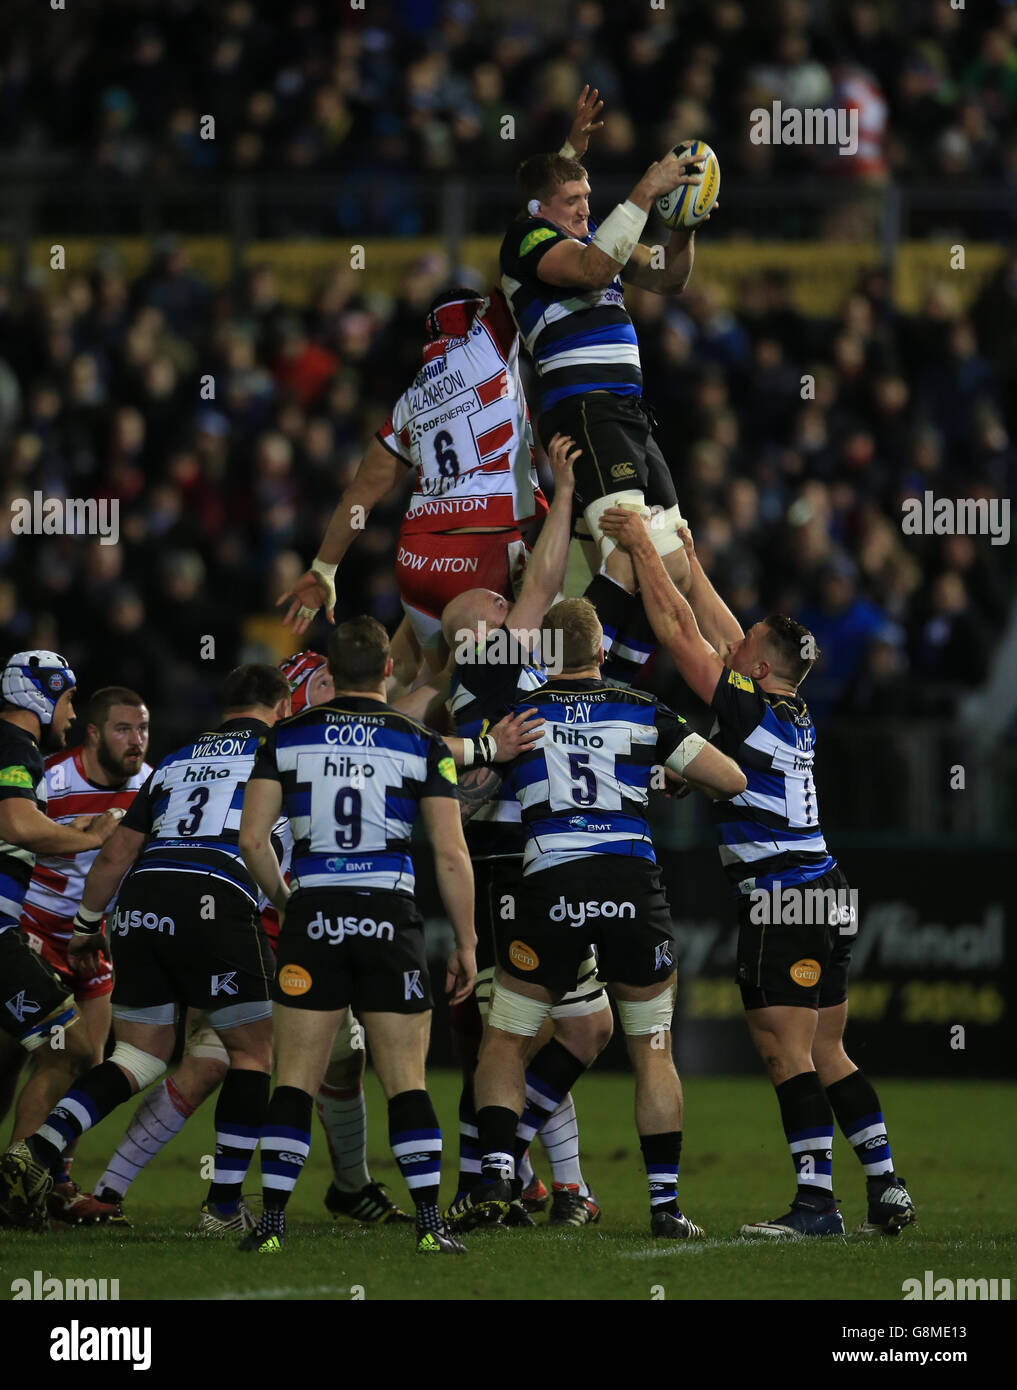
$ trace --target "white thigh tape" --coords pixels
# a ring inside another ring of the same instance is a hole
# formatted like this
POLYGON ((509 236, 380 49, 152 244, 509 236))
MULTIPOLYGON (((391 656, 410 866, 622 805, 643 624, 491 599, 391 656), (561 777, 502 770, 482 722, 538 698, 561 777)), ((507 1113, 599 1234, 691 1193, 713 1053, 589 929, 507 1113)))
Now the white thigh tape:
POLYGON ((527 1037, 535 1037, 551 1009, 551 1002, 528 998, 496 982, 487 1021, 489 1026, 505 1032, 527 1037))
POLYGON ((635 1001, 617 999, 616 1001, 623 1032, 628 1036, 641 1036, 670 1030, 674 1007, 674 992, 670 986, 660 994, 650 999, 635 1001))
POLYGON ((162 1076, 166 1069, 166 1063, 127 1043, 117 1041, 110 1059, 131 1074, 136 1080, 139 1090, 143 1090, 162 1076))
POLYGON ((597 499, 585 508, 583 515, 592 536, 599 545, 602 562, 607 560, 616 547, 616 542, 602 533, 600 527, 600 518, 607 509, 617 507, 638 511, 644 517, 650 517, 649 509, 645 505, 643 493, 637 489, 627 489, 597 499))
POLYGON ((650 524, 650 533, 655 548, 661 557, 684 549, 684 543, 677 533, 678 527, 688 525, 681 515, 679 506, 675 505, 668 509, 653 513, 650 524))

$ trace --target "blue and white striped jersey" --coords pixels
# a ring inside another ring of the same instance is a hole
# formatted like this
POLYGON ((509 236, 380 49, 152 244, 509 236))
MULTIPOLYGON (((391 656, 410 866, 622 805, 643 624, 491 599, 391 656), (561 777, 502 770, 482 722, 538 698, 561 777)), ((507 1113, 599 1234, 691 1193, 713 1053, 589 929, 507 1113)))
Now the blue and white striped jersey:
MULTIPOLYGON (((465 661, 465 653, 456 648, 456 661, 446 705, 453 719, 457 735, 474 738, 486 732, 518 701, 525 700, 528 692, 541 688, 547 681, 546 668, 537 661, 527 662, 520 653, 518 660, 485 660, 494 643, 506 644, 509 639, 508 630, 503 626, 488 634, 483 644, 478 643, 469 654, 473 659, 465 661)), ((492 799, 478 809, 463 828, 471 859, 480 860, 522 855, 524 844, 521 807, 510 785, 504 779, 492 799)))
POLYGON ((814 775, 815 729, 802 697, 773 694, 761 689, 754 681, 734 671, 723 672, 710 703, 717 717, 710 742, 737 762, 747 779, 746 791, 730 800, 713 802, 722 866, 735 889, 740 895, 773 888, 775 882, 787 887, 820 877, 837 865, 827 849, 820 825, 814 775))
MULTIPOLYGON (((620 274, 605 288, 585 291, 551 285, 540 279, 536 271, 541 259, 552 246, 571 238, 548 220, 522 216, 513 222, 500 248, 500 283, 522 338, 537 371, 539 409, 543 412, 570 396, 598 390, 638 396, 642 393, 642 373, 636 333, 625 305, 620 274)), ((597 225, 590 217, 585 245, 591 241, 597 225)))
POLYGON ((262 739, 251 778, 275 779, 282 787, 283 815, 289 820, 294 840, 290 881, 291 890, 327 887, 346 891, 376 888, 412 895, 415 883, 409 843, 422 797, 457 795, 455 766, 444 741, 416 721, 375 698, 346 696, 307 709, 278 725, 262 739))
POLYGON ((546 720, 540 745, 509 763, 506 779, 520 803, 526 839, 523 864, 524 876, 594 854, 636 857, 656 862, 645 814, 653 766, 663 764, 692 732, 681 717, 647 693, 607 685, 601 680, 555 678, 515 708, 533 707, 546 720))
POLYGON ((245 867, 238 845, 244 790, 252 770, 259 743, 270 727, 262 721, 243 718, 225 721, 219 729, 205 733, 165 758, 138 792, 121 823, 150 837, 131 872, 190 872, 210 875, 234 886, 260 908, 265 902, 245 867))
MULTIPOLYGON (((27 799, 45 814, 47 806, 47 786, 44 773, 44 760, 37 741, 28 733, 8 720, 0 720, 0 799, 27 799)), ((35 852, 0 839, 0 933, 18 926, 36 860, 35 852)))

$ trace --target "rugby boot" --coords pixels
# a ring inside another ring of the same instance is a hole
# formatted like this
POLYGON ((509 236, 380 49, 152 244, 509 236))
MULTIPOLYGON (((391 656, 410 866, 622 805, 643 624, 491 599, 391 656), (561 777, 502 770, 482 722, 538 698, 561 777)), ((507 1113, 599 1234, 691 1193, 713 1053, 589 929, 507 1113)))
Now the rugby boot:
POLYGON ((856 1233, 867 1236, 898 1236, 905 1226, 917 1224, 917 1213, 913 1202, 906 1188, 904 1178, 891 1174, 881 1191, 869 1197, 866 1219, 858 1226, 856 1233))
POLYGON ((843 1220, 835 1199, 822 1193, 816 1195, 800 1193, 794 1199, 788 1212, 770 1221, 748 1224, 741 1227, 739 1233, 742 1237, 798 1240, 809 1237, 845 1236, 845 1230, 843 1220))
POLYGON ((130 1230, 131 1226, 123 1210, 123 1198, 113 1189, 106 1186, 101 1192, 94 1194, 98 1202, 111 1209, 111 1214, 104 1217, 104 1224, 117 1225, 130 1230))
POLYGON ((706 1233, 680 1211, 673 1213, 660 1210, 651 1212, 651 1237, 680 1240, 703 1239, 706 1233))
POLYGON ((420 1233, 417 1242, 416 1249, 418 1253, 449 1253, 460 1254, 467 1253, 466 1247, 453 1235, 447 1229, 440 1232, 426 1231, 420 1233))
POLYGON ((224 1216, 212 1210, 211 1205, 207 1202, 202 1205, 199 1222, 195 1230, 196 1234, 208 1236, 218 1236, 230 1234, 240 1234, 257 1231, 257 1223, 244 1198, 238 1200, 236 1213, 224 1216))
POLYGON ((482 1183, 456 1199, 443 1215, 449 1231, 457 1235, 483 1224, 506 1217, 514 1196, 510 1180, 500 1180, 493 1183, 482 1183))
POLYGON ((106 1203, 87 1193, 72 1179, 68 1179, 54 1184, 47 1197, 47 1209, 52 1227, 102 1224, 126 1224, 118 1205, 106 1203))
POLYGON ((414 1218, 397 1207, 384 1190, 384 1184, 372 1181, 358 1191, 350 1193, 341 1191, 334 1182, 329 1186, 324 1199, 326 1207, 334 1218, 347 1217, 367 1225, 396 1224, 413 1223, 414 1218))
POLYGON ((521 1199, 524 1209, 531 1214, 543 1211, 547 1205, 550 1195, 540 1178, 534 1175, 533 1181, 522 1191, 521 1199))
POLYGON ((551 1209, 547 1225, 554 1227, 571 1226, 577 1227, 598 1222, 601 1216, 601 1210, 592 1189, 586 1196, 580 1195, 578 1185, 554 1183, 551 1209))
POLYGON ((0 1157, 0 1215, 9 1226, 45 1231, 47 1215, 46 1199, 53 1183, 52 1174, 34 1158, 25 1139, 12 1144, 0 1157))

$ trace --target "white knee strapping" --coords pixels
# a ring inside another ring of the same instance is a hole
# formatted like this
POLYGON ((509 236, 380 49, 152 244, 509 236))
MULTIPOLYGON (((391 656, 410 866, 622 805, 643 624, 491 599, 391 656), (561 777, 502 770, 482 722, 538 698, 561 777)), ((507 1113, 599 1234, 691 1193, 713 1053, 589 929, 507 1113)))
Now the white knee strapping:
POLYGON ((620 1019, 623 1031, 627 1036, 640 1036, 670 1030, 674 1007, 674 989, 669 986, 660 994, 650 999, 636 1001, 616 999, 620 1019))
POLYGON ((110 1059, 134 1076, 140 1091, 144 1089, 162 1076, 166 1069, 165 1062, 127 1043, 117 1041, 110 1059))
POLYGON ((670 508, 653 512, 650 521, 650 534, 655 548, 661 558, 684 548, 684 543, 677 533, 678 527, 687 525, 677 504, 670 508))
POLYGON ((489 1026, 505 1032, 527 1037, 535 1037, 551 1009, 551 1003, 521 995, 495 981, 492 1000, 487 1020, 489 1026))
POLYGON ((186 1056, 216 1060, 229 1067, 229 1055, 218 1034, 208 1023, 204 1016, 200 1013, 189 1029, 185 1043, 184 1052, 186 1056))
POLYGON ((650 513, 645 504, 643 493, 637 489, 627 489, 594 500, 584 511, 583 516, 593 538, 598 543, 602 562, 605 562, 616 547, 616 542, 603 534, 600 528, 600 518, 607 509, 614 507, 622 507, 639 512, 643 517, 649 517, 650 513))

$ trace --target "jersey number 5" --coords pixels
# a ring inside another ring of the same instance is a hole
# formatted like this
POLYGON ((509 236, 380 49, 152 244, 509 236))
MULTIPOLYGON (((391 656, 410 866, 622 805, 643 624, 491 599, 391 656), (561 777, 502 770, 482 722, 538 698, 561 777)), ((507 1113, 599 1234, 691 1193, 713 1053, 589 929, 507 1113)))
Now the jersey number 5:
POLYGON ((595 774, 588 766, 590 753, 570 753, 569 758, 569 775, 572 783, 583 782, 583 790, 575 786, 572 792, 572 800, 578 805, 586 807, 596 804, 597 798, 597 784, 595 774))

